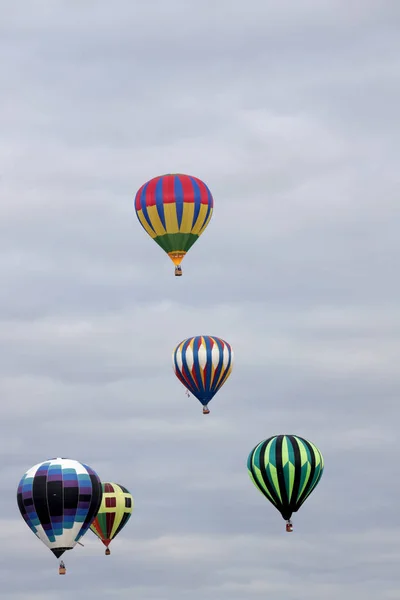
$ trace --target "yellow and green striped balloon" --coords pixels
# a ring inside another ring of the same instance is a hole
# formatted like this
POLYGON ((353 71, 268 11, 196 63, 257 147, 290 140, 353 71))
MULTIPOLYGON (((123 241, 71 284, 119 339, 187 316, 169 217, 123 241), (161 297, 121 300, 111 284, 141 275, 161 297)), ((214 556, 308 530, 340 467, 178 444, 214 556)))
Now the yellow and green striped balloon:
POLYGON ((100 508, 95 519, 90 527, 93 533, 97 535, 106 547, 106 555, 111 554, 108 546, 126 524, 130 518, 133 510, 133 498, 129 491, 124 487, 118 484, 106 482, 102 484, 102 500, 100 508))
POLYGON ((135 195, 135 210, 139 221, 146 232, 168 255, 176 267, 175 274, 181 273, 180 265, 185 255, 206 229, 212 217, 214 204, 213 197, 207 185, 199 178, 189 175, 178 173, 176 174, 167 174, 155 177, 142 185, 135 195))
POLYGON ((247 465, 250 477, 254 484, 259 490, 279 511, 284 519, 288 521, 293 513, 298 510, 320 481, 324 467, 324 461, 321 453, 317 447, 309 441, 296 435, 277 435, 260 442, 249 454, 247 465))

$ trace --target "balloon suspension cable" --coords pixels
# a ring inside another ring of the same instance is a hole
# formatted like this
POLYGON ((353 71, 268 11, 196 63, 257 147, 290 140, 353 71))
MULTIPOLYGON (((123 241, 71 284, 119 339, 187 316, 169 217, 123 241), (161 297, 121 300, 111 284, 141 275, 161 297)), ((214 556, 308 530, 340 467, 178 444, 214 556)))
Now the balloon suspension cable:
POLYGON ((84 545, 82 543, 78 541, 77 543, 81 546, 84 547, 84 545))

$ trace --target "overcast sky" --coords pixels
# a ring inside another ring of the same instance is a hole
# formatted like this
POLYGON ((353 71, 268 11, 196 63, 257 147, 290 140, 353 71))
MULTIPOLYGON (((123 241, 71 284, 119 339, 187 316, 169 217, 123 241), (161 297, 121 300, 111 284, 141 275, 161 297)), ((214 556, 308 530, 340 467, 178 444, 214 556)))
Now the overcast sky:
POLYGON ((37 0, 0 1, 0 420, 0 587, 3 600, 109 600, 256 600, 270 596, 293 600, 400 600, 400 552, 398 434, 400 384, 399 217, 400 2, 394 0, 37 0), (87 462, 103 479, 127 486, 136 500, 133 516, 105 558, 103 545, 90 531, 65 559, 69 574, 60 579, 55 558, 23 522, 15 500, 19 479, 30 466, 57 455, 87 462), (134 193, 148 179, 167 172, 185 172, 203 179, 212 191, 216 207, 209 227, 183 261, 183 278, 174 278, 172 262, 141 228, 133 208, 134 193), (283 519, 250 482, 245 464, 250 451, 262 439, 280 433, 292 433, 311 439, 325 456, 325 470, 321 482, 294 518, 294 534, 286 535, 283 519), (211 414, 203 418, 200 402, 186 394, 172 370, 171 354, 178 341, 195 334, 219 335, 232 344, 236 360, 230 379, 210 404, 211 414))

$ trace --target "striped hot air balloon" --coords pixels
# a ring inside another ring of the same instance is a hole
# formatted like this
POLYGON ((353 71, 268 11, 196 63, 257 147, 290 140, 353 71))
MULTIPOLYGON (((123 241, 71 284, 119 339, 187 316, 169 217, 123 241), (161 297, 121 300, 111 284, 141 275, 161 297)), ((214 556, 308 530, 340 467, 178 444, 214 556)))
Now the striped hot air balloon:
MULTIPOLYGON (((17 494, 17 503, 22 516, 32 531, 52 552, 58 559, 65 551, 73 548, 87 531, 96 515, 100 506, 102 495, 100 479, 93 469, 75 460, 64 458, 54 458, 34 466, 25 473, 19 484, 17 494)), ((65 574, 65 566, 61 560, 60 567, 60 574, 65 574)))
POLYGON ((265 497, 275 506, 287 523, 286 528, 288 532, 292 531, 292 525, 290 519, 293 512, 297 512, 302 505, 320 481, 324 467, 324 461, 321 453, 315 445, 305 439, 295 435, 277 435, 260 442, 249 454, 247 465, 250 477, 254 484, 265 497))
POLYGON ((229 343, 220 338, 213 336, 195 336, 187 339, 178 344, 173 353, 173 366, 176 376, 187 389, 192 394, 203 404, 203 414, 209 414, 208 404, 230 376, 232 370, 234 354, 229 343))
POLYGON ((100 539, 106 547, 105 554, 110 555, 109 543, 115 538, 130 519, 134 507, 133 497, 127 489, 121 485, 107 482, 102 484, 102 500, 100 509, 90 528, 100 539))
POLYGON ((213 212, 213 198, 209 189, 205 183, 194 176, 182 174, 166 174, 152 179, 141 186, 135 197, 135 210, 140 223, 148 234, 169 256, 175 265, 175 275, 182 275, 181 263, 185 255, 207 227, 213 212))

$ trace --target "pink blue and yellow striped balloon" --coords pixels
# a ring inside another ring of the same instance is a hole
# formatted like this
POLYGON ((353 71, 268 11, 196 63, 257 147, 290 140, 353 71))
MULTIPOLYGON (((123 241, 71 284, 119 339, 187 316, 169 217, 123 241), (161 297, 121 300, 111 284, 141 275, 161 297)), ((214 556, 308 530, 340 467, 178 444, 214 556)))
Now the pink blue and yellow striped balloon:
POLYGON ((199 179, 190 175, 180 174, 166 174, 152 179, 140 187, 135 197, 135 208, 137 216, 141 224, 150 237, 167 253, 176 266, 180 264, 185 255, 206 228, 211 218, 213 211, 213 198, 209 189, 205 183, 199 179))
POLYGON ((173 367, 176 375, 183 385, 202 403, 205 407, 223 385, 231 374, 234 355, 229 343, 215 336, 195 336, 182 341, 173 352, 173 367))

